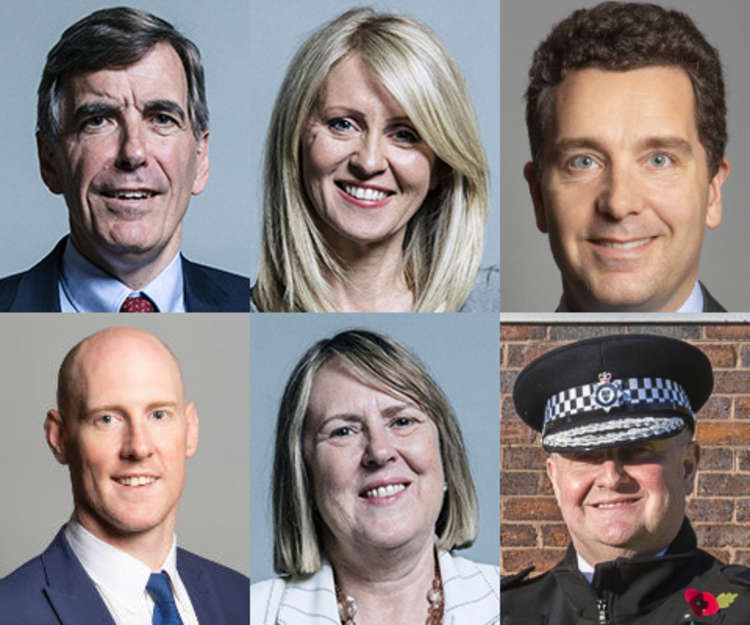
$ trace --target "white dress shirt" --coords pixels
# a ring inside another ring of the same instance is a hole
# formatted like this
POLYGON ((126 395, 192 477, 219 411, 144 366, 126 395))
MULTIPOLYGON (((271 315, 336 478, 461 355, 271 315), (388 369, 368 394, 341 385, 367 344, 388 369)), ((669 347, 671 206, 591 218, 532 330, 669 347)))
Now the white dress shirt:
POLYGON ((169 576, 177 609, 184 625, 199 625, 197 618, 188 594, 182 582, 176 567, 176 541, 174 541, 165 561, 158 571, 153 571, 141 561, 97 538, 75 520, 70 520, 66 526, 65 537, 74 553, 93 582, 111 615, 116 625, 152 625, 154 602, 145 588, 151 573, 165 571, 169 576))
POLYGON ((58 283, 59 298, 62 312, 119 312, 121 305, 128 297, 145 295, 155 304, 160 312, 185 312, 182 264, 179 251, 170 262, 149 284, 139 291, 132 291, 129 287, 96 266, 79 252, 68 237, 63 255, 61 273, 58 283))

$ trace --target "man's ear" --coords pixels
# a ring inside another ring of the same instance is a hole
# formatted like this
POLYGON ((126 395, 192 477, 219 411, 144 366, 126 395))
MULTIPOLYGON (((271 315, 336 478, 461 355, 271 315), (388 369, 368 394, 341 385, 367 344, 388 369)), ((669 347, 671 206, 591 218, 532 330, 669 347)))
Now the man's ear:
POLYGON ((557 467, 553 458, 552 455, 548 455, 545 463, 547 475, 552 485, 553 489, 556 499, 557 499, 557 467))
POLYGON ((56 143, 44 137, 38 131, 36 134, 37 148, 41 177, 45 184, 53 194, 62 194, 64 190, 63 183, 63 173, 60 169, 58 157, 58 147, 56 143))
POLYGON ((689 441, 684 450, 682 461, 684 486, 686 496, 692 493, 700 457, 700 445, 695 441, 689 441))
POLYGON ((204 190, 209 180, 210 175, 209 156, 209 131, 205 130, 202 134, 196 145, 196 174, 191 190, 193 195, 198 195, 204 190))
POLYGON ((186 452, 186 457, 190 458, 196 453, 199 439, 199 423, 196 409, 194 403, 192 401, 186 405, 185 414, 187 425, 186 452))
POLYGON ((537 174, 533 162, 527 162, 523 169, 523 174, 528 184, 529 190, 534 207, 537 228, 544 233, 548 232, 546 216, 544 208, 543 199, 541 191, 541 180, 537 180, 537 174))
POLYGON ((719 226, 722 218, 723 207, 721 193, 721 188, 724 183, 730 174, 731 168, 730 164, 727 158, 722 158, 718 168, 717 172, 709 184, 707 209, 706 214, 706 227, 713 229, 719 226))
POLYGON ((65 425, 62 416, 57 410, 51 409, 47 413, 44 425, 45 436, 47 443, 58 462, 62 464, 68 464, 69 460, 67 456, 65 441, 65 425))

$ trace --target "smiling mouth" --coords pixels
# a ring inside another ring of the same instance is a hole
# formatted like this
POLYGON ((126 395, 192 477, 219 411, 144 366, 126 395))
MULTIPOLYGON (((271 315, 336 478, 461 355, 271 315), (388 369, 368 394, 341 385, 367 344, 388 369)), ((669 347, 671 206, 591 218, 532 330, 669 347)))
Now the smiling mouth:
POLYGON ((636 498, 630 498, 609 502, 603 502, 591 505, 596 509, 603 510, 614 509, 630 505, 637 502, 639 500, 636 498))
POLYGON ((376 487, 362 492, 359 496, 366 499, 383 498, 392 496, 406 489, 409 484, 403 483, 399 483, 397 484, 392 484, 376 487))
POLYGON ((106 197, 114 199, 127 200, 139 200, 148 199, 157 195, 158 192, 146 190, 103 190, 100 194, 106 197))
POLYGON ((371 201, 376 202, 385 200, 388 197, 394 193, 370 187, 366 187, 350 184, 337 182, 336 185, 348 195, 358 200, 365 201, 371 201))
POLYGON ((151 476, 127 476, 125 477, 113 478, 117 483, 124 486, 137 487, 145 486, 155 482, 158 478, 151 476))
POLYGON ((628 250, 643 246, 652 241, 656 237, 646 237, 640 239, 623 242, 604 239, 593 239, 593 242, 604 247, 619 250, 628 250))

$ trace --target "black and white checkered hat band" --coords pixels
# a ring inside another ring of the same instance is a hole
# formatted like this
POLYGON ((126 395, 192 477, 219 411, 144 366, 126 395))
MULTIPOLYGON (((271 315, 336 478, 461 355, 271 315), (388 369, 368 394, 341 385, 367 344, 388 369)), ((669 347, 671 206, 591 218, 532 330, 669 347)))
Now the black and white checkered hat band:
POLYGON ((681 417, 625 417, 601 422, 594 422, 549 434, 543 435, 542 443, 544 448, 550 451, 579 450, 609 447, 623 445, 640 440, 660 438, 664 438, 677 433, 685 427, 685 420, 681 417))
POLYGON ((550 397, 546 402, 544 420, 544 432, 557 421, 574 415, 603 411, 608 413, 613 409, 636 411, 641 407, 645 409, 674 409, 694 416, 687 394, 680 384, 669 379, 644 377, 601 381, 564 390, 550 397))

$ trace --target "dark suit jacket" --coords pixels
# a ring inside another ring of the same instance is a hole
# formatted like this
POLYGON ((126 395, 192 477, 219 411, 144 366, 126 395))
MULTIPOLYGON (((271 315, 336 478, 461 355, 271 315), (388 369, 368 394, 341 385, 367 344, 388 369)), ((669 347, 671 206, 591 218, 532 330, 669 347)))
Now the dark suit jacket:
MULTIPOLYGON (((64 527, 45 551, 0 581, 0 625, 115 625, 113 620, 95 586, 72 551, 64 536, 64 527)), ((246 625, 249 621, 249 579, 230 569, 178 548, 177 553, 177 567, 197 617, 201 625, 246 625)))
POLYGON ((703 312, 727 312, 727 310, 714 298, 703 284, 701 281, 700 286, 702 291, 703 299, 703 312))
MULTIPOLYGON (((64 237, 46 257, 29 270, 4 278, 0 282, 0 312, 61 312, 58 290, 58 280, 67 237, 64 237)), ((184 299, 187 312, 249 312, 250 280, 238 275, 191 262, 182 255, 184 287, 184 299)))

